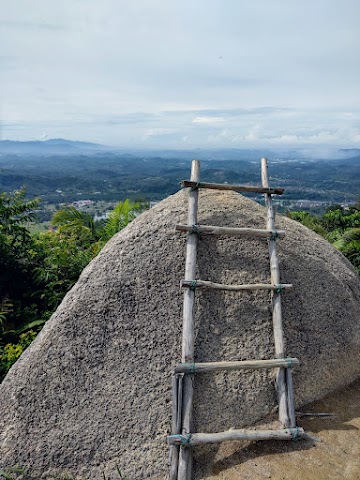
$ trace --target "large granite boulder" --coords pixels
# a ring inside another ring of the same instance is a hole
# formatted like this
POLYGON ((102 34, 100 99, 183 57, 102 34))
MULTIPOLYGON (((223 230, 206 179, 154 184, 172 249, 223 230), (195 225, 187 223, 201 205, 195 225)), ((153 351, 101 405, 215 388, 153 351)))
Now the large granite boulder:
MULTIPOLYGON (((178 285, 184 274, 185 252, 185 236, 174 231, 175 223, 187 223, 187 193, 179 192, 143 214, 110 241, 99 255, 91 262, 37 338, 12 368, 0 387, 0 466, 4 468, 16 465, 25 466, 35 474, 47 479, 51 474, 85 479, 116 475, 116 464, 131 479, 164 478, 167 471, 168 450, 165 439, 171 424, 171 371, 181 356, 182 295, 178 285)), ((294 372, 295 394, 298 405, 315 400, 355 379, 360 373, 360 324, 359 319, 360 281, 349 262, 322 238, 294 221, 278 216, 277 226, 286 230, 286 237, 278 242, 282 283, 293 283, 295 288, 283 295, 283 313, 287 355, 299 358, 301 364, 294 372)), ((196 360, 203 361, 273 358, 273 338, 269 294, 261 291, 248 293, 198 290, 196 304, 196 360)), ((214 432, 252 424, 267 415, 276 403, 272 371, 253 371, 196 375, 195 418, 197 431, 214 432)), ((224 283, 244 283, 269 282, 269 262, 266 240, 203 236, 198 248, 198 278, 224 283)), ((199 224, 264 228, 266 215, 263 207, 239 194, 200 190, 199 224)), ((195 450, 199 463, 211 466, 214 448, 195 450)), ((195 468, 195 476, 202 479, 205 474, 195 468)))

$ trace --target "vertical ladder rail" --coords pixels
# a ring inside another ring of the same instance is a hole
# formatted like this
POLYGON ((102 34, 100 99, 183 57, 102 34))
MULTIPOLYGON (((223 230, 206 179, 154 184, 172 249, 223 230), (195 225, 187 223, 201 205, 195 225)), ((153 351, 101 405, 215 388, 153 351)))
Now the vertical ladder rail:
MULTIPOLYGON (((182 362, 189 363, 194 363, 194 313, 195 291, 189 288, 184 290, 183 313, 182 362)), ((183 378, 182 417, 182 425, 181 432, 184 436, 192 432, 193 414, 193 390, 194 374, 186 374, 183 378)), ((197 235, 193 234, 188 234, 186 248, 185 280, 192 280, 196 278, 197 235)), ((179 455, 178 480, 191 480, 192 476, 192 449, 181 445, 179 455)), ((189 196, 188 225, 193 225, 197 224, 198 199, 198 188, 190 189, 189 196)), ((191 171, 191 181, 200 182, 200 161, 193 159, 191 171)))
MULTIPOLYGON (((281 292, 272 291, 272 309, 275 349, 275 358, 284 358, 284 341, 282 320, 281 297, 281 292)), ((284 368, 280 368, 277 372, 276 385, 278 397, 279 413, 279 420, 284 428, 292 426, 293 420, 291 413, 288 409, 289 407, 286 382, 286 374, 284 368)), ((270 238, 268 242, 269 253, 271 274, 271 283, 274 285, 280 285, 280 275, 278 257, 277 258, 276 234, 274 238, 270 238)), ((267 210, 267 229, 276 232, 275 227, 275 214, 271 194, 265 193, 265 203, 267 210)), ((265 189, 269 187, 267 158, 261 158, 261 171, 262 185, 265 189)))
POLYGON ((292 374, 292 370, 293 369, 289 368, 285 370, 285 377, 287 392, 288 412, 290 425, 290 429, 296 427, 295 405, 293 387, 292 374))
MULTIPOLYGON (((174 371, 172 378, 172 434, 181 434, 181 417, 182 395, 182 375, 176 374, 174 371)), ((179 455, 179 447, 175 445, 170 445, 170 471, 169 480, 177 480, 178 467, 179 455)))

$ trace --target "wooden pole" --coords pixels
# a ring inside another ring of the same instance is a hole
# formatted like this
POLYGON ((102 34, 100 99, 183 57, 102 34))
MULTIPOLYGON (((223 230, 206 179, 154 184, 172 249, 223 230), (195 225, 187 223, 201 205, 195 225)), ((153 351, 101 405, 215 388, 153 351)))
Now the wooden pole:
POLYGON ((176 436, 176 435, 168 437, 168 443, 177 445, 181 443, 184 439, 188 439, 188 446, 212 443, 219 443, 227 441, 242 440, 252 440, 256 441, 261 440, 294 440, 305 437, 307 436, 301 427, 294 428, 273 430, 229 430, 224 432, 214 433, 195 433, 189 437, 176 436))
MULTIPOLYGON (((178 415, 179 407, 178 403, 179 397, 179 376, 174 373, 172 377, 172 434, 178 434, 182 431, 178 427, 178 415)), ((170 480, 177 480, 178 463, 179 453, 179 447, 175 445, 170 445, 170 480)))
POLYGON ((311 413, 299 412, 295 412, 296 417, 317 417, 324 418, 335 417, 335 414, 331 413, 311 413))
POLYGON ((294 397, 293 387, 292 374, 292 369, 290 368, 285 371, 285 377, 287 392, 287 401, 289 420, 289 424, 290 428, 292 428, 296 426, 295 404, 294 397))
POLYGON ((187 225, 177 224, 174 228, 179 231, 195 232, 201 234, 234 236, 246 236, 264 238, 269 238, 275 236, 281 238, 285 236, 285 231, 281 230, 273 231, 261 229, 247 228, 243 228, 223 227, 208 225, 187 225))
POLYGON ((295 358, 285 358, 283 359, 255 360, 235 361, 209 362, 185 364, 180 364, 175 367, 175 373, 204 373, 217 371, 249 369, 267 369, 281 367, 286 369, 299 364, 299 360, 295 358))
MULTIPOLYGON (((275 349, 275 356, 278 358, 284 358, 284 344, 282 320, 281 299, 281 294, 272 291, 272 309, 275 349)), ((279 421, 284 427, 288 427, 291 423, 289 418, 288 411, 286 386, 285 377, 285 370, 281 368, 277 373, 276 387, 277 389, 279 409, 279 421)), ((277 254, 276 240, 270 238, 268 242, 271 274, 271 284, 280 284, 280 275, 277 254)), ((272 202, 271 194, 265 194, 265 203, 267 210, 267 229, 271 230, 275 230, 275 214, 272 202)), ((268 171, 267 158, 261 158, 261 170, 262 186, 269 189, 268 171)))
POLYGON ((180 284, 181 288, 203 288, 216 289, 230 291, 242 291, 265 290, 282 290, 290 289, 294 286, 291 284, 283 284, 279 285, 263 284, 249 284, 231 285, 221 284, 213 282, 201 280, 195 280, 191 281, 187 280, 182 280, 180 284))
POLYGON ((202 182, 190 181, 185 180, 179 183, 184 188, 189 187, 198 188, 202 188, 232 191, 254 193, 262 193, 277 194, 281 195, 284 191, 284 188, 268 188, 252 186, 245 186, 229 184, 222 184, 202 182))
MULTIPOLYGON (((183 314, 183 330, 182 353, 182 362, 189 363, 194 362, 194 312, 195 292, 191 289, 184 289, 183 314)), ((193 421, 192 415, 193 413, 193 389, 194 375, 189 374, 184 376, 183 383, 183 399, 182 422, 182 435, 191 434, 193 421)), ((186 252, 185 280, 193 280, 196 276, 196 265, 197 245, 198 237, 194 234, 189 234, 187 239, 186 252)), ((178 480, 191 480, 192 474, 192 449, 181 446, 179 456, 178 480)), ((197 224, 198 196, 198 188, 189 190, 188 221, 189 226, 197 224)), ((191 171, 191 181, 196 182, 200 182, 200 161, 193 159, 191 171)))

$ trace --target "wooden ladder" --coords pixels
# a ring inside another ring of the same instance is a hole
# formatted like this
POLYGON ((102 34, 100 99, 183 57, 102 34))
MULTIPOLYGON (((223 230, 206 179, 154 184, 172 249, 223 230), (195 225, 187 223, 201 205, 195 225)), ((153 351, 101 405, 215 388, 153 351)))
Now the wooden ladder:
POLYGON ((170 446, 170 480, 192 480, 192 446, 208 443, 217 443, 233 440, 292 440, 306 436, 304 430, 296 426, 291 368, 300 362, 295 358, 285 358, 281 305, 281 292, 285 289, 292 288, 291 284, 281 284, 277 254, 276 240, 284 236, 286 232, 275 229, 275 214, 272 199, 272 194, 283 194, 284 188, 269 188, 267 159, 261 158, 261 167, 262 187, 254 187, 200 182, 200 161, 193 160, 190 181, 180 182, 183 188, 190 187, 189 194, 188 225, 176 225, 176 230, 187 233, 185 277, 181 284, 184 289, 182 349, 182 363, 176 366, 172 379, 172 434, 166 438, 170 446), (267 360, 229 361, 205 363, 194 363, 194 308, 195 292, 196 288, 207 288, 236 291, 249 290, 269 290, 272 295, 272 311, 275 349, 275 358, 267 360), (263 368, 277 368, 276 384, 279 412, 279 420, 282 428, 277 430, 251 430, 247 429, 233 430, 217 433, 194 433, 192 424, 194 379, 194 374, 203 372, 263 368), (245 236, 267 238, 268 242, 271 276, 271 284, 227 285, 196 279, 196 260, 198 236, 203 233, 217 235, 245 236), (264 193, 267 212, 266 229, 234 228, 211 226, 201 226, 197 224, 198 196, 199 188, 203 188, 241 192, 264 193))

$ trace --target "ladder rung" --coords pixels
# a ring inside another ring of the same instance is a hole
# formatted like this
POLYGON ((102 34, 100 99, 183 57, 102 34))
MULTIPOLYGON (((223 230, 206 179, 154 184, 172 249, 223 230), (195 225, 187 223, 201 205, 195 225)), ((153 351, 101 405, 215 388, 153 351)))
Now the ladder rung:
POLYGON ((232 361, 192 363, 181 363, 175 367, 175 373, 201 373, 219 371, 230 370, 251 369, 274 368, 290 368, 299 364, 299 360, 296 358, 278 358, 280 359, 258 360, 232 361))
POLYGON ((226 235, 233 236, 248 236, 264 238, 281 238, 285 236, 285 230, 270 230, 247 228, 241 228, 223 227, 208 225, 191 225, 177 224, 174 228, 179 231, 194 233, 197 234, 226 235))
POLYGON ((280 195, 284 192, 284 188, 271 188, 251 186, 245 186, 230 184, 222 184, 202 182, 196 182, 185 180, 179 183, 183 189, 188 187, 197 188, 202 188, 222 190, 230 190, 240 192, 248 192, 259 193, 276 194, 280 195))
POLYGON ((180 284, 181 287, 194 288, 206 288, 224 290, 232 291, 253 290, 271 290, 280 293, 285 289, 289 289, 294 286, 291 284, 281 284, 277 285, 265 284, 253 284, 233 285, 229 285, 211 282, 212 281, 196 280, 182 280, 180 284))
POLYGON ((275 430, 248 430, 244 429, 240 430, 230 430, 218 433, 197 433, 182 435, 181 434, 171 435, 167 437, 168 443, 171 445, 175 445, 192 446, 210 443, 219 443, 227 441, 242 440, 295 440, 301 438, 307 437, 302 427, 295 427, 293 428, 275 430))

